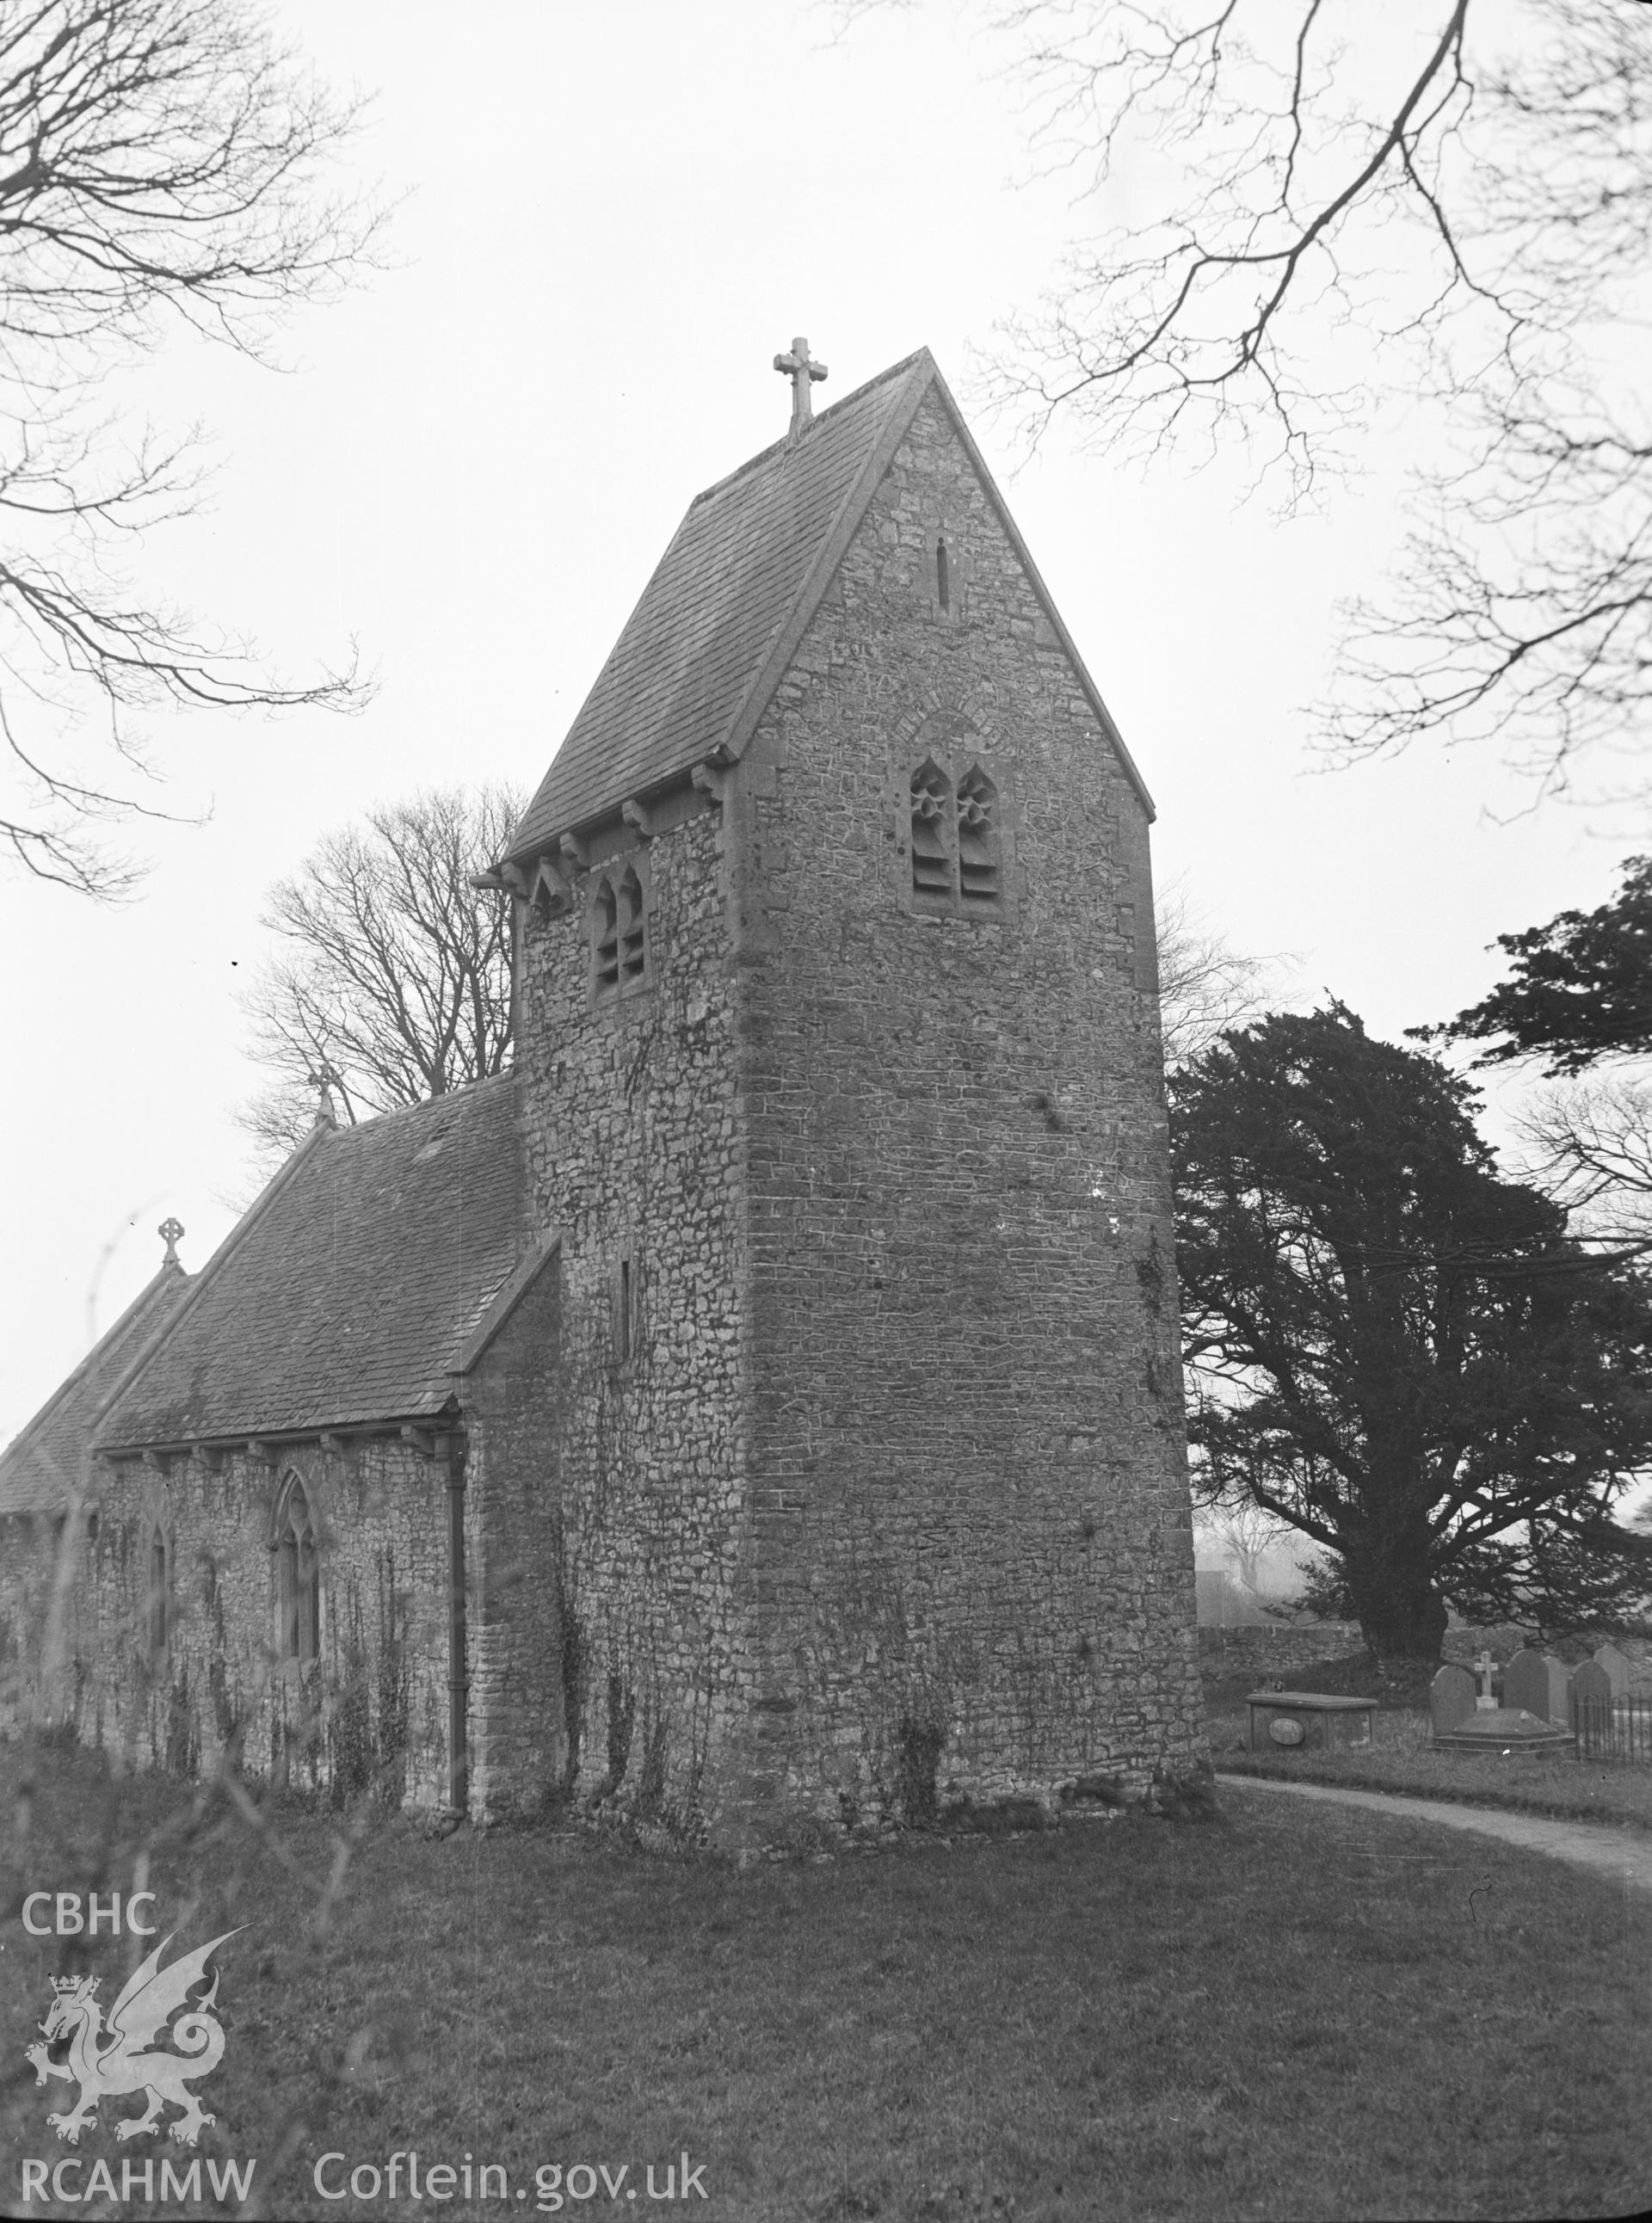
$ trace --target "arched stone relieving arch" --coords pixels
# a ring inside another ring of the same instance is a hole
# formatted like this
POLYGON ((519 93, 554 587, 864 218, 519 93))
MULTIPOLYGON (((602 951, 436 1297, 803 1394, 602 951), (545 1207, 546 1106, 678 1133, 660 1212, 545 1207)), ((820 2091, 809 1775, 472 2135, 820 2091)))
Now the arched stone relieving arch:
POLYGON ((313 1483, 298 1467, 289 1464, 283 1470, 272 1498, 268 1536, 272 1564, 272 1603, 275 1657, 279 1663, 307 1666, 320 1654, 322 1634, 322 1565, 325 1528, 313 1483))

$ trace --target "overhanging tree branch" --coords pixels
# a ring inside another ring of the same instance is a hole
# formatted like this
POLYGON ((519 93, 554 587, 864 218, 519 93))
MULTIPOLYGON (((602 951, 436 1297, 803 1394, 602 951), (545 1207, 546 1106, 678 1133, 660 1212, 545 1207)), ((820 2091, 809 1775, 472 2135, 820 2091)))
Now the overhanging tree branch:
POLYGON ((110 372, 158 348, 180 323, 267 361, 280 316, 297 303, 328 299, 371 257, 383 212, 329 179, 359 120, 361 103, 333 98, 241 0, 19 0, 0 8, 0 674, 9 674, 6 735, 17 796, 0 822, 16 860, 40 875, 105 897, 130 886, 136 866, 108 851, 103 829, 112 820, 171 816, 136 793, 78 767, 65 746, 78 729, 135 765, 142 761, 132 721, 160 709, 353 708, 365 698, 354 666, 295 682, 264 671, 244 646, 222 643, 125 590, 109 566, 117 541, 188 513, 200 483, 193 435, 158 445, 146 434, 123 454, 104 413, 91 411, 110 372))

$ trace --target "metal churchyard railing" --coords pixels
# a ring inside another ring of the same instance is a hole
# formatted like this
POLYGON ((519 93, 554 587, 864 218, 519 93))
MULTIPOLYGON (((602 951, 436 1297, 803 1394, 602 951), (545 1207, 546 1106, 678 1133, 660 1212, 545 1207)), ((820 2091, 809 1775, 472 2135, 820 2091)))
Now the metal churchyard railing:
POLYGON ((1572 1675, 1569 1698, 1571 1721, 1579 1758, 1652 1764, 1652 1697, 1643 1694, 1613 1695, 1607 1673, 1593 1662, 1586 1662, 1572 1675))

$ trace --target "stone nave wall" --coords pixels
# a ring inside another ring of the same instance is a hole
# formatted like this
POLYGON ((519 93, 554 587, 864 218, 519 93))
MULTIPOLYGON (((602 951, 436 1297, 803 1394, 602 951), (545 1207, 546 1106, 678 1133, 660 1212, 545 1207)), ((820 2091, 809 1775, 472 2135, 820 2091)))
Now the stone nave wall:
POLYGON ((81 1546, 86 1558, 60 1716, 72 1721, 83 1742, 119 1749, 129 1764, 193 1774, 232 1746, 248 1773, 281 1774, 297 1788, 328 1788, 343 1798, 377 1781, 387 1794, 433 1804, 445 1796, 447 1569, 443 1463, 397 1438, 351 1441, 331 1452, 306 1445, 270 1462, 237 1451, 213 1467, 200 1454, 173 1459, 164 1474, 134 1459, 98 1463, 96 1532, 81 1546), (320 1644, 316 1661, 304 1667, 280 1657, 272 1514, 286 1476, 299 1473, 317 1519, 321 1562, 320 1644), (165 1538, 167 1573, 167 1645, 151 1653, 149 1604, 153 1539, 165 1538))

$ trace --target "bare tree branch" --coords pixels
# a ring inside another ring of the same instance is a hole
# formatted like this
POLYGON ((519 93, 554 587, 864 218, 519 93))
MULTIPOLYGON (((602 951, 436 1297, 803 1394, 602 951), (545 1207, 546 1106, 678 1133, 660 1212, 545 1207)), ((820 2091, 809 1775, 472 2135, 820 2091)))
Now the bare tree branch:
POLYGON ((139 868, 108 847, 104 828, 114 820, 173 816, 130 785, 80 771, 68 746, 75 736, 146 772, 131 721, 159 709, 358 707, 365 697, 352 665, 294 683, 263 670, 246 643, 218 639, 127 588, 112 560, 115 546, 190 511, 201 480, 197 438, 123 439, 97 398, 110 371, 136 362, 184 325, 266 361, 281 312, 335 294, 371 254, 382 212, 328 179, 358 124, 361 103, 331 98, 242 0, 0 0, 0 700, 16 799, 0 812, 0 832, 16 862, 40 876, 105 898, 130 887, 139 868))
MULTIPOLYGON (((1338 759, 1394 750, 1422 735, 1491 740, 1545 793, 1579 790, 1582 759, 1614 799, 1643 791, 1644 767, 1594 768, 1644 738, 1652 677, 1652 430, 1642 331, 1652 307, 1652 7, 1620 0, 1409 0, 1391 9, 1335 0, 982 0, 968 9, 1010 41, 1011 68, 1029 91, 1035 158, 1079 179, 1075 230, 1055 286, 1039 307, 1006 324, 988 386, 1032 443, 1062 412, 1099 444, 1149 463, 1245 446, 1294 506, 1352 461, 1372 415, 1403 397, 1425 444, 1452 460, 1417 482, 1414 532, 1389 595, 1348 613, 1356 645, 1318 720, 1322 744, 1338 759)), ((835 12, 847 27, 878 1, 852 0, 835 12)))
POLYGON ((1530 1174, 1573 1213, 1579 1230, 1598 1239, 1636 1244, 1652 1237, 1652 1080, 1618 1076, 1548 1086, 1516 1118, 1516 1125, 1529 1155, 1530 1174))
POLYGON ((327 1070, 345 1120, 429 1099, 504 1069, 512 1043, 510 906, 470 882, 505 851, 527 798, 508 787, 431 790, 369 812, 365 823, 325 836, 298 873, 271 889, 264 922, 292 954, 272 960, 249 983, 242 1004, 253 1026, 250 1055, 276 1077, 276 1085, 248 1101, 236 1116, 268 1156, 290 1150, 312 1122, 318 1074, 327 1070))
POLYGON ((1239 954, 1203 917, 1187 893, 1184 883, 1177 879, 1163 891, 1157 902, 1157 930, 1162 1037, 1166 1069, 1180 1069, 1204 1054, 1226 1030, 1256 1019, 1277 995, 1277 959, 1239 954))

